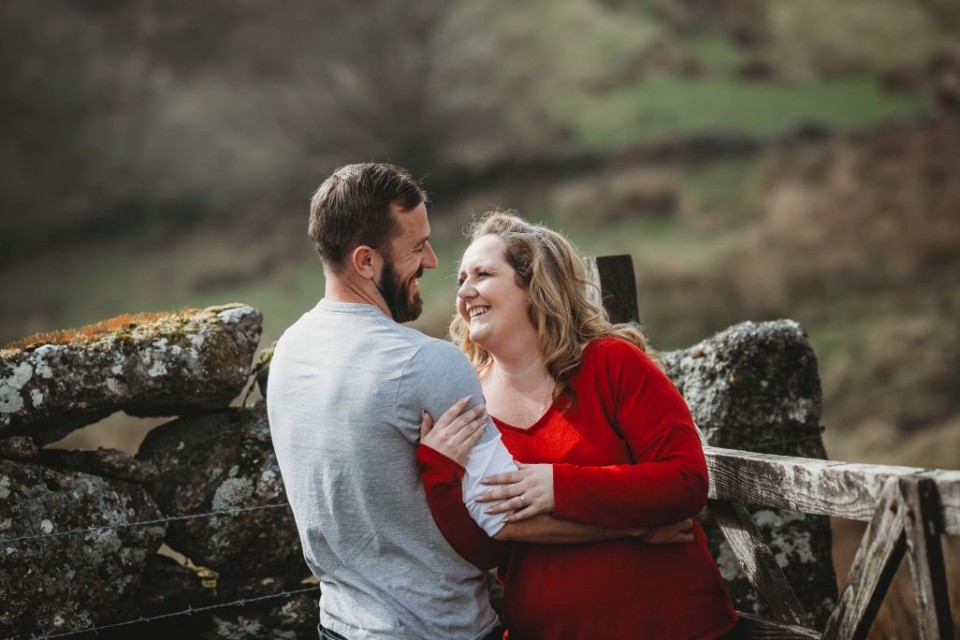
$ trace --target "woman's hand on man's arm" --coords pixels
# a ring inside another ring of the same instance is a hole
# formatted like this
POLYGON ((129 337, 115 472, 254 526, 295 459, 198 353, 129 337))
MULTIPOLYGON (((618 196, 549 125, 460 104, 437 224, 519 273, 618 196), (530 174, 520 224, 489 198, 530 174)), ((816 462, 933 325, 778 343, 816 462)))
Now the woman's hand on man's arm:
POLYGON ((459 400, 442 414, 435 424, 430 414, 424 410, 421 426, 421 443, 435 450, 465 468, 471 449, 481 438, 486 422, 485 406, 481 404, 468 409, 471 395, 459 400))

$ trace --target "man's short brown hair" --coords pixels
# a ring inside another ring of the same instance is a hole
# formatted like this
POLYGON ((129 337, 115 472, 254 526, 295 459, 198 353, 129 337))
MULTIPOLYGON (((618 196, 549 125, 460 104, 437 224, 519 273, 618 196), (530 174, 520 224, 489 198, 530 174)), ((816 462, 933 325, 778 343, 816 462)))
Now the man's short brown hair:
POLYGON ((347 165, 339 168, 321 184, 311 199, 308 235, 326 266, 336 273, 341 269, 348 254, 357 246, 366 245, 380 250, 400 227, 391 212, 391 205, 395 205, 402 211, 409 211, 428 200, 425 190, 409 171, 395 165, 384 163, 364 163, 347 165))

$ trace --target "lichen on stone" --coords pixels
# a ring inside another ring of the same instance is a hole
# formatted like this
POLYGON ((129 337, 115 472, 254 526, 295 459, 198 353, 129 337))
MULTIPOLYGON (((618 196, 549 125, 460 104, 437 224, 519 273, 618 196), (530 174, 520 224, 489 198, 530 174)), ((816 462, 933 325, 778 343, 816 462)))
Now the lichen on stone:
POLYGON ((5 349, 0 357, 0 434, 29 434, 42 444, 56 441, 71 431, 121 410, 136 416, 163 416, 225 407, 243 389, 260 334, 262 314, 251 307, 234 304, 173 313, 123 317, 123 322, 116 319, 73 332, 62 332, 50 337, 61 342, 40 345, 41 335, 25 341, 19 349, 5 349))
POLYGON ((246 478, 227 478, 217 489, 213 497, 211 506, 214 511, 223 511, 247 506, 254 493, 254 487, 252 482, 246 478))

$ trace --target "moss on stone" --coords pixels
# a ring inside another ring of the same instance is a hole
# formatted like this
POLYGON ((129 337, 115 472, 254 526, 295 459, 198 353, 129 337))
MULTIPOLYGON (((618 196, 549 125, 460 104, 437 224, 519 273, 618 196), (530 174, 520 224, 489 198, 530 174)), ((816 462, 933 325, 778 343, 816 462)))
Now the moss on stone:
POLYGON ((118 337, 129 336, 134 329, 142 325, 160 323, 167 319, 176 318, 182 320, 197 313, 201 309, 185 308, 175 312, 145 312, 134 314, 125 314, 75 329, 69 329, 38 333, 6 344, 0 350, 0 356, 7 356, 7 351, 28 350, 46 344, 87 344, 111 333, 118 337))

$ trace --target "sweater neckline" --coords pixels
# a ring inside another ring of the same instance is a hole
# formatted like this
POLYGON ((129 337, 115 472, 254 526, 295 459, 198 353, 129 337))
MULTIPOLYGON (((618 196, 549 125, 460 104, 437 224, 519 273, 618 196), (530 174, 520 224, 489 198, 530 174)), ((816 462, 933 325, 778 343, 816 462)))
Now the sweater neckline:
MULTIPOLYGON (((510 424, 490 414, 490 416, 496 425, 501 428, 520 433, 532 433, 537 431, 547 422, 547 418, 557 409, 557 398, 554 398, 546 410, 537 421, 526 427, 522 427, 510 424)), ((575 373, 571 377, 578 375, 582 371, 583 365, 587 358, 587 352, 594 350, 594 345, 602 341, 611 338, 595 338, 584 345, 583 352, 583 358, 575 373)))
POLYGON ((490 415, 496 426, 500 428, 521 433, 531 433, 537 431, 546 423, 548 418, 555 409, 556 399, 548 405, 545 411, 535 422, 528 426, 524 427, 512 425, 502 420, 491 414, 490 415))

